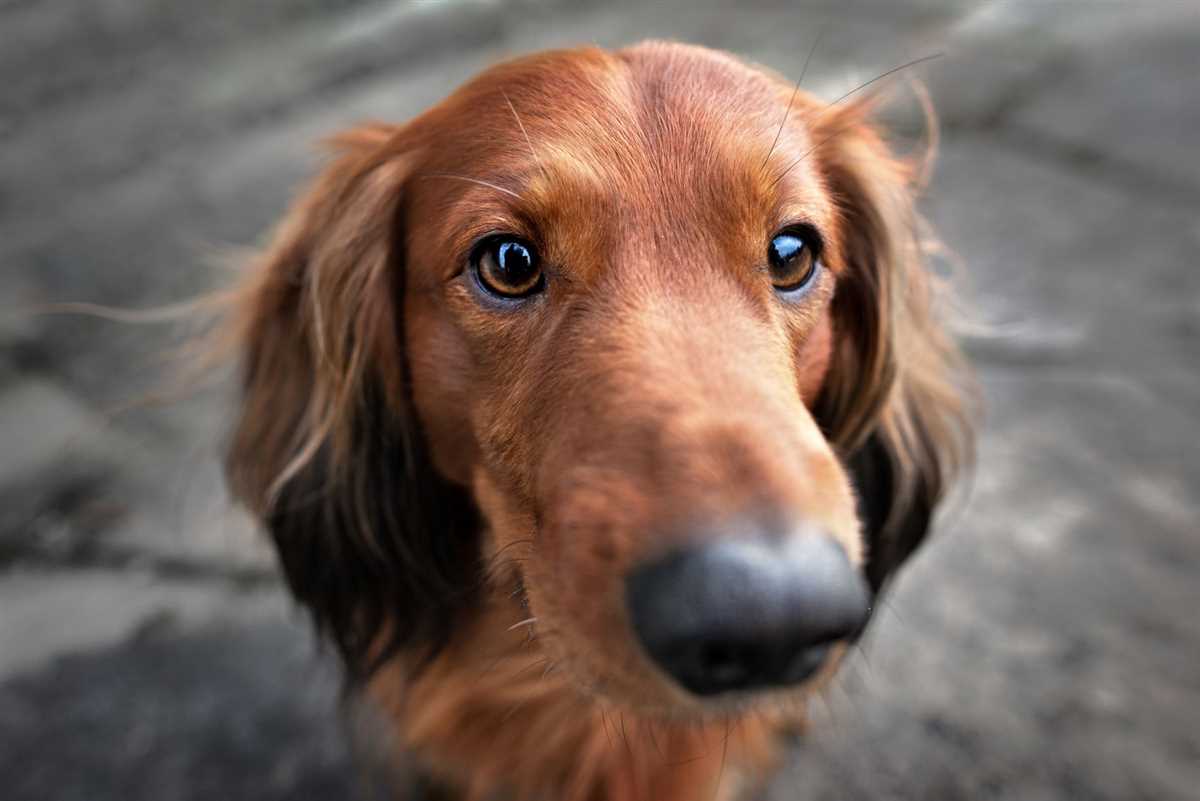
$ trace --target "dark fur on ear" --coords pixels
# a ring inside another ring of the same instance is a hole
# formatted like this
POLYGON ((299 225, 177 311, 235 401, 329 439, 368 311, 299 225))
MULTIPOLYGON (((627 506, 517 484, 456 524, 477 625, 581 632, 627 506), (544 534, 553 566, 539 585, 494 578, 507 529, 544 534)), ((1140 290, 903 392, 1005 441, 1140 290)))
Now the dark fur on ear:
POLYGON ((401 314, 404 276, 400 230, 402 187, 410 169, 399 130, 378 126, 354 130, 335 142, 341 153, 295 205, 235 296, 231 329, 242 357, 242 398, 227 458, 227 476, 235 497, 257 516, 273 537, 290 588, 338 648, 353 678, 363 678, 399 648, 418 649, 430 656, 446 639, 461 611, 473 604, 479 583, 478 516, 466 491, 437 477, 413 413, 401 314))
POLYGON ((831 370, 817 404, 817 416, 850 468, 857 488, 868 547, 867 575, 877 591, 923 540, 936 505, 959 472, 971 462, 973 417, 971 382, 962 355, 935 316, 935 300, 942 288, 927 268, 921 220, 914 209, 915 169, 892 155, 877 130, 868 121, 869 101, 818 116, 816 134, 822 168, 839 206, 848 271, 834 300, 835 352, 831 370))
POLYGON ((865 569, 867 580, 873 592, 878 593, 896 570, 922 543, 931 525, 934 507, 938 499, 935 488, 926 485, 924 474, 915 475, 917 485, 909 490, 910 497, 897 509, 900 488, 896 473, 896 459, 881 435, 875 433, 849 457, 848 466, 858 493, 858 509, 868 543, 868 558, 865 569))

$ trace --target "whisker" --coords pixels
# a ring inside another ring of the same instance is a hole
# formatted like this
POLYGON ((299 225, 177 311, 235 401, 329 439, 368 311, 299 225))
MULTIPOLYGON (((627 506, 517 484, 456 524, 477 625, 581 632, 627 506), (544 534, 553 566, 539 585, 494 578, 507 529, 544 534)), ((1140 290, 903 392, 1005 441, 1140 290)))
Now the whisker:
POLYGON ((760 171, 765 168, 774 150, 778 143, 799 90, 807 72, 812 57, 825 32, 825 28, 823 26, 812 43, 804 61, 801 72, 790 97, 778 130, 770 148, 760 166, 760 171))
POLYGON ((523 626, 533 626, 537 621, 537 617, 531 617, 513 624, 507 628, 508 633, 523 626))
POLYGON ((493 189, 517 199, 518 200, 523 200, 520 195, 513 191, 484 180, 454 174, 444 173, 427 173, 418 177, 422 178, 439 178, 463 181, 493 189))
POLYGON ((913 60, 892 68, 857 86, 847 92, 830 103, 829 106, 833 106, 838 104, 852 95, 889 76, 899 72, 929 61, 935 60, 944 56, 944 52, 937 52, 913 60))
POLYGON ((502 93, 509 108, 521 131, 529 149, 531 155, 545 177, 549 177, 533 146, 531 139, 515 107, 506 91, 502 89, 502 93))
POLYGON ((619 712, 619 725, 624 746, 624 748, 630 760, 630 764, 632 767, 633 754, 626 731, 626 729, 623 712, 619 712))
POLYGON ((543 668, 552 661, 550 657, 545 657, 531 662, 522 666, 509 677, 509 681, 514 681, 522 676, 527 672, 537 668, 543 668))
POLYGON ((725 726, 725 732, 723 740, 721 760, 717 780, 714 788, 713 801, 719 798, 720 794, 720 789, 726 764, 730 731, 730 720, 726 717, 725 726))
POLYGON ((807 150, 787 167, 780 175, 775 178, 769 186, 773 188, 795 167, 806 159, 809 155, 818 150, 830 141, 858 125, 857 120, 839 128, 829 135, 819 141, 807 150))
POLYGON ((654 732, 654 721, 648 719, 645 730, 656 750, 661 758, 665 759, 665 754, 654 732))
POLYGON ((614 743, 610 732, 609 731, 609 725, 606 711, 602 707, 598 710, 600 711, 602 727, 608 740, 610 750, 614 749, 614 743))
MULTIPOLYGON (((891 69, 861 84, 847 92, 828 105, 825 111, 859 91, 888 76, 928 61, 943 57, 943 53, 939 52, 916 59, 891 69)), ((858 122, 854 122, 838 129, 812 146, 778 175, 769 185, 772 189, 794 168, 814 152, 833 139, 855 126, 858 122)))

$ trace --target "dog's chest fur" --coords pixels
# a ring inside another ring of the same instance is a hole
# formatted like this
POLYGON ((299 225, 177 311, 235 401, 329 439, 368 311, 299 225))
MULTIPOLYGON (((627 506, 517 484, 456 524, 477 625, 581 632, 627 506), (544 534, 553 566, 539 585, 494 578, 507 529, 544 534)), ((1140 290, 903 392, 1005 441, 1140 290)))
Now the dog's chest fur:
POLYGON ((384 667, 371 681, 366 694, 388 714, 400 739, 437 782, 456 787, 462 801, 499 801, 508 797, 569 801, 668 801, 693 798, 734 799, 750 777, 763 775, 770 769, 779 735, 800 725, 775 713, 702 724, 642 718, 604 702, 583 699, 523 627, 513 627, 515 604, 495 602, 466 631, 412 678, 399 660, 384 667))

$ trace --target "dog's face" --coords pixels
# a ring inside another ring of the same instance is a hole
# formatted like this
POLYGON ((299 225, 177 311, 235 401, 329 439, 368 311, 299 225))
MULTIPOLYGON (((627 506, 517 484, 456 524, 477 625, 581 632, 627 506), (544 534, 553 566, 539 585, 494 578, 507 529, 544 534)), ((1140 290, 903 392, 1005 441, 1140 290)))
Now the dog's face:
POLYGON ((927 508, 939 482, 934 473, 901 481, 891 473, 937 436, 904 406, 920 388, 896 386, 894 283, 909 266, 898 254, 908 225, 906 176, 854 108, 828 110, 776 77, 702 48, 651 44, 613 53, 590 49, 547 54, 496 67, 404 127, 371 129, 347 139, 353 155, 332 171, 279 235, 248 312, 248 404, 232 457, 236 487, 271 524, 296 592, 333 628, 354 629, 360 653, 391 627, 401 641, 419 636, 413 604, 460 616, 489 594, 517 593, 547 655, 585 690, 644 708, 694 709, 821 680, 868 619, 872 590, 915 543, 871 541, 847 462, 856 446, 889 428, 887 494, 913 489, 927 508), (452 525, 379 506, 430 503, 388 481, 409 483, 415 471, 438 503, 470 506, 452 525), (296 498, 344 483, 318 532, 296 498), (266 450, 277 463, 252 477, 237 469, 266 450), (289 388, 310 398, 293 415, 278 400, 289 388), (300 357, 275 353, 291 336, 304 345, 300 357))
MULTIPOLYGON (((790 537, 824 537, 844 552, 848 565, 860 563, 864 549, 849 481, 811 411, 829 365, 834 338, 830 303, 844 267, 835 200, 815 161, 802 157, 815 143, 803 104, 781 132, 790 87, 744 65, 704 52, 641 48, 624 53, 552 56, 486 75, 415 126, 429 142, 405 194, 406 334, 416 404, 439 469, 472 489, 487 523, 489 551, 517 556, 532 613, 558 659, 593 687, 650 702, 677 694, 642 655, 627 605, 631 578, 640 566, 733 539, 783 558, 790 537)), ((754 649, 748 620, 694 621, 700 659, 726 660, 711 670, 738 671, 736 648, 754 649), (707 626, 746 627, 725 642, 707 626)), ((729 575, 645 579, 669 585, 642 591, 682 595, 644 602, 667 610, 676 602, 721 604, 687 581, 772 581, 745 564, 729 575)), ((709 680, 697 665, 680 667, 695 686, 709 680)), ((774 599, 747 599, 747 606, 787 602, 782 593, 774 599)), ((713 608, 718 618, 751 613, 713 608)))

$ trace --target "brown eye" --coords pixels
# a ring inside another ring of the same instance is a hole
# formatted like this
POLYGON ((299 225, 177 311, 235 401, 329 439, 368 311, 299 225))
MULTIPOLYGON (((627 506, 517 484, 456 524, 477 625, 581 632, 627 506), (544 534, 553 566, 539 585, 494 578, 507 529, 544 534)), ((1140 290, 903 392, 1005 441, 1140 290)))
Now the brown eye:
POLYGON ((490 293, 505 298, 522 298, 539 292, 544 286, 544 278, 536 252, 530 244, 515 236, 503 234, 489 237, 478 244, 470 257, 471 266, 481 286, 490 293))
POLYGON ((777 234, 770 242, 768 248, 768 266, 772 282, 777 292, 785 293, 795 292, 807 288, 818 269, 817 251, 819 246, 816 235, 799 229, 790 229, 777 234))

